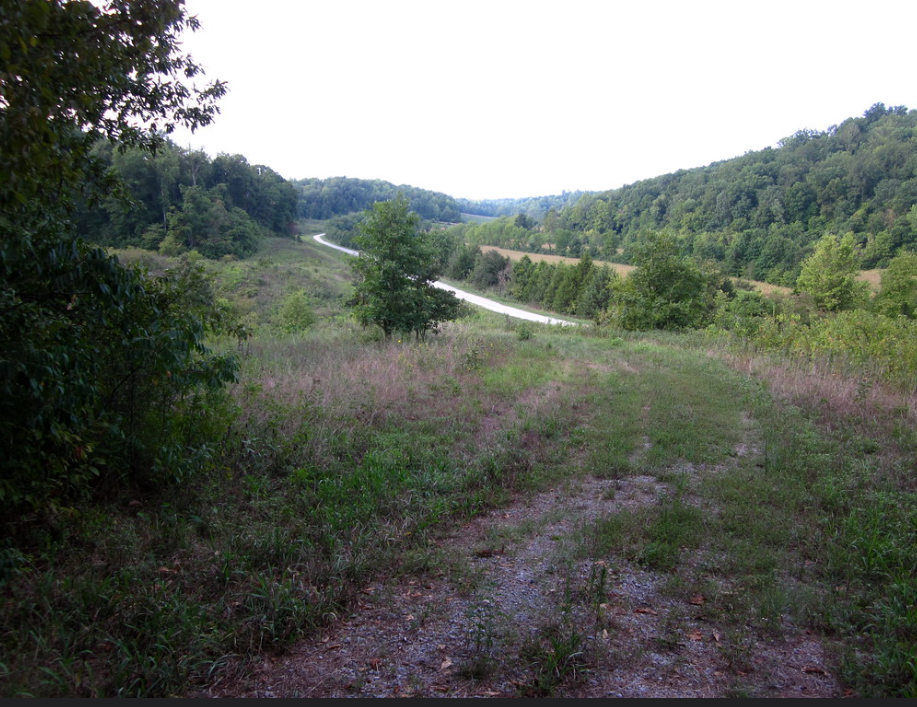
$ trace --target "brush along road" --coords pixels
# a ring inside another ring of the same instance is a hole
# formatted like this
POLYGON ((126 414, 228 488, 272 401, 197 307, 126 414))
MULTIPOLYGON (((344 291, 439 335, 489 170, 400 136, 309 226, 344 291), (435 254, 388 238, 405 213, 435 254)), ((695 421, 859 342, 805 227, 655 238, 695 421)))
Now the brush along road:
MULTIPOLYGON (((577 323, 569 321, 529 312, 502 304, 497 302, 471 293, 466 292, 441 282, 437 281, 432 283, 434 287, 450 291, 458 298, 476 306, 512 317, 529 321, 546 324, 556 324, 564 326, 573 326, 577 323)), ((357 257, 358 251, 340 246, 329 242, 324 239, 325 233, 314 235, 314 240, 321 244, 357 257)))

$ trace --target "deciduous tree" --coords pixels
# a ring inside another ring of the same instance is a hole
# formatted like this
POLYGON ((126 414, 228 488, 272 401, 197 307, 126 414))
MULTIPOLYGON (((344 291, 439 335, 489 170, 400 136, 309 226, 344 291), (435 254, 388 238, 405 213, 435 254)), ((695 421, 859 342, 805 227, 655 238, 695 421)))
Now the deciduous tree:
POLYGON ((388 339, 395 332, 422 335, 442 322, 452 320, 457 316, 460 303, 451 292, 436 288, 432 284, 439 275, 436 253, 427 234, 419 231, 419 217, 411 211, 403 195, 399 195, 395 200, 377 203, 368 211, 355 242, 361 251, 361 256, 353 261, 353 269, 357 277, 356 293, 351 301, 356 317, 362 324, 379 326, 388 339))
POLYGON ((902 253, 890 261, 888 268, 881 276, 881 289, 874 302, 876 311, 891 317, 903 316, 912 319, 917 318, 917 253, 902 253))
POLYGON ((635 330, 692 328, 699 326, 712 311, 713 302, 707 277, 696 263, 680 255, 678 243, 670 233, 649 233, 643 244, 635 250, 634 258, 637 269, 625 279, 614 284, 609 311, 614 321, 625 329, 635 330))
POLYGON ((842 239, 833 234, 826 234, 816 244, 814 253, 803 261, 801 271, 797 281, 797 290, 811 294, 817 307, 829 311, 839 311, 852 309, 866 301, 867 297, 868 285, 856 279, 859 269, 853 233, 848 233, 842 239))
POLYGON ((49 504, 66 504, 86 493, 95 479, 175 478, 187 470, 193 448, 174 423, 178 409, 193 406, 194 393, 234 378, 232 358, 212 355, 204 344, 205 334, 225 323, 197 269, 191 267, 162 279, 149 278, 142 270, 122 267, 116 259, 76 237, 73 206, 80 199, 97 202, 112 195, 117 182, 91 150, 100 138, 153 152, 177 123, 195 127, 211 122, 225 86, 218 82, 199 89, 190 83, 201 70, 178 49, 181 32, 198 27, 181 0, 113 0, 106 5, 76 0, 3 0, 0 21, 0 447, 4 450, 0 483, 0 516, 12 516, 26 508, 43 509, 49 504))

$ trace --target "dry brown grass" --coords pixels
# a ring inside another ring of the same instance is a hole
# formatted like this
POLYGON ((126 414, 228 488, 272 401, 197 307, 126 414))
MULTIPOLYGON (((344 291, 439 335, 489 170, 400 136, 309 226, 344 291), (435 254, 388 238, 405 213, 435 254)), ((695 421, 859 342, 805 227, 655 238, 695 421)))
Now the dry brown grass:
POLYGON ((867 270, 861 271, 857 278, 859 281, 863 281, 868 283, 873 294, 879 291, 881 284, 881 276, 885 269, 873 269, 871 270, 867 270))
POLYGON ((773 284, 761 281, 750 280, 739 278, 733 278, 737 281, 746 283, 752 286, 757 291, 767 295, 775 293, 780 294, 788 294, 792 292, 792 288, 773 284))
MULTIPOLYGON (((490 251, 494 251, 505 257, 509 257, 512 261, 519 261, 523 256, 527 256, 534 262, 547 262, 552 264, 556 264, 561 262, 572 265, 578 264, 580 259, 555 255, 529 253, 521 251, 506 249, 494 246, 481 246, 481 250, 485 252, 490 251)), ((635 266, 608 262, 595 259, 594 263, 598 265, 606 265, 613 269, 621 276, 625 276, 635 269, 635 266)))
POLYGON ((855 375, 842 373, 824 361, 795 361, 763 355, 730 353, 722 355, 729 365, 735 369, 766 381, 776 398, 805 409, 816 411, 822 423, 831 429, 855 426, 881 431, 887 439, 895 438, 895 428, 901 425, 909 427, 917 426, 917 393, 913 388, 907 391, 873 379, 866 374, 855 375))
MULTIPOLYGON (((305 399, 326 410, 338 412, 349 410, 361 400, 371 399, 378 410, 403 410, 406 404, 417 392, 446 377, 462 378, 468 374, 467 362, 476 355, 472 351, 478 344, 457 325, 452 332, 429 342, 404 342, 394 339, 360 347, 343 347, 333 340, 290 341, 286 350, 272 365, 263 369, 255 381, 267 395, 277 402, 289 404, 305 399)), ((495 352, 480 352, 482 356, 495 352)))
MULTIPOLYGON (((556 255, 531 253, 492 246, 481 246, 482 252, 493 251, 514 261, 519 261, 522 257, 527 256, 534 262, 547 262, 553 264, 562 262, 569 265, 578 264, 580 259, 556 255)), ((787 294, 791 292, 792 288, 772 284, 760 281, 740 279, 736 279, 749 284, 757 291, 767 294, 775 293, 787 294)), ((622 264, 599 260, 593 262, 599 266, 607 265, 622 277, 629 275, 636 267, 632 265, 622 264)))
POLYGON ((304 428, 309 428, 308 444, 319 458, 336 433, 345 433, 355 425, 368 431, 389 426, 448 427, 461 445, 463 438, 485 442, 514 423, 513 401, 503 401, 482 389, 479 373, 486 368, 499 368, 510 354, 511 344, 476 338, 466 324, 456 323, 426 342, 390 340, 353 347, 335 339, 273 341, 266 345, 266 351, 254 352, 256 359, 267 363, 248 377, 250 383, 236 390, 237 397, 248 398, 241 406, 254 422, 271 427, 281 438, 292 439, 304 428))

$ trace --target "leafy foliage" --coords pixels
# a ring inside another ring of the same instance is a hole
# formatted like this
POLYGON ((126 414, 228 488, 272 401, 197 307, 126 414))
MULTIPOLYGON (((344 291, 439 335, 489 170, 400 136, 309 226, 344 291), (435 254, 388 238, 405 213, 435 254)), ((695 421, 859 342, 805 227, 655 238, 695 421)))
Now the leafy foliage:
POLYGON ((411 209, 424 219, 434 221, 457 222, 461 219, 455 199, 444 194, 414 187, 399 186, 380 180, 366 180, 343 177, 326 179, 304 179, 293 182, 299 193, 299 211, 302 218, 325 219, 364 211, 377 202, 391 200, 401 193, 408 199, 411 209))
POLYGON ((806 323, 797 315, 780 314, 763 320, 755 334, 754 341, 764 348, 784 351, 809 357, 824 356, 834 360, 845 361, 877 369, 882 376, 910 387, 917 378, 917 323, 903 317, 892 318, 860 310, 852 310, 815 318, 806 323))
MULTIPOLYGON (((515 217, 520 214, 529 219, 543 220, 553 209, 555 212, 566 206, 574 203, 585 194, 581 191, 564 192, 560 195, 524 198, 518 199, 500 199, 478 200, 459 199, 458 204, 461 211, 467 214, 494 217, 515 217)), ((527 227, 532 225, 524 221, 516 225, 527 227)))
POLYGON ((110 168, 123 184, 123 189, 94 205, 81 203, 75 215, 78 231, 87 239, 99 244, 121 247, 138 246, 174 255, 189 250, 196 250, 207 257, 216 258, 226 255, 245 257, 252 253, 264 234, 271 233, 289 236, 296 213, 296 194, 291 184, 267 166, 251 166, 243 156, 222 154, 212 160, 202 152, 182 149, 167 140, 152 154, 136 148, 119 151, 108 141, 99 141, 91 151, 102 167, 110 168))
POLYGON ((831 234, 824 236, 816 245, 814 253, 803 262, 801 272, 797 282, 797 288, 801 291, 809 293, 818 307, 830 311, 850 310, 866 301, 867 293, 867 284, 856 280, 859 269, 855 251, 853 233, 839 239, 831 234))
POLYGON ((617 283, 611 297, 610 314, 613 321, 625 329, 633 330, 694 328, 700 326, 713 309, 713 294, 710 280, 696 263, 682 257, 674 237, 667 233, 653 233, 636 253, 635 260, 638 267, 627 279, 617 283))
POLYGON ((0 112, 0 303, 0 431, 5 457, 0 493, 6 520, 30 508, 41 510, 86 496, 96 480, 160 480, 182 476, 201 448, 183 425, 181 411, 198 407, 201 396, 235 377, 232 356, 213 356, 203 342, 208 333, 233 329, 221 310, 212 306, 209 290, 199 271, 190 265, 157 279, 123 265, 100 249, 86 244, 75 236, 75 206, 81 198, 92 204, 114 195, 117 181, 92 148, 102 138, 153 154, 177 122, 196 127, 211 122, 224 87, 219 81, 202 90, 183 84, 201 72, 189 57, 178 53, 180 32, 198 27, 178 0, 115 1, 103 9, 88 2, 37 1, 5 4, 0 20, 0 82, 4 86, 0 112))
POLYGON ((376 203, 361 226, 362 235, 356 241, 362 255, 353 261, 353 270, 359 278, 352 304, 358 320, 365 326, 370 324, 379 326, 387 339, 395 332, 422 335, 442 322, 454 319, 458 314, 460 303, 451 292, 434 287, 432 283, 438 275, 437 259, 428 234, 418 231, 418 216, 409 210, 408 203, 402 194, 396 200, 376 203))
POLYGON ((316 317, 312 310, 308 293, 303 290, 298 290, 286 296, 281 305, 277 319, 281 329, 289 333, 296 333, 304 331, 311 327, 315 322, 316 317))
POLYGON ((863 249, 864 267, 883 267, 902 247, 913 250, 917 242, 917 143, 914 139, 917 111, 900 106, 888 107, 877 103, 860 117, 851 118, 822 132, 803 130, 781 141, 777 148, 768 148, 699 168, 674 172, 605 192, 581 194, 577 200, 535 216, 543 219, 542 228, 516 238, 514 245, 493 240, 490 244, 538 252, 525 244, 533 237, 539 248, 550 242, 554 253, 579 257, 584 247, 603 260, 629 259, 646 232, 668 228, 678 235, 684 254, 720 262, 730 274, 792 286, 812 245, 827 232, 853 233, 857 247, 863 249))
POLYGON ((917 253, 904 253, 891 260, 881 279, 881 289, 874 302, 874 306, 877 312, 893 317, 902 316, 912 319, 917 318, 917 253))

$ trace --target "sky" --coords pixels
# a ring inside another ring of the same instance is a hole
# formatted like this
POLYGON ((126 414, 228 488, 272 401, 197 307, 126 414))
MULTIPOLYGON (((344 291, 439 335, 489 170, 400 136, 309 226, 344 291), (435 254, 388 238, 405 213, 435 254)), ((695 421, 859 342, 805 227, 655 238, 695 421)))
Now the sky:
POLYGON ((646 178, 727 159, 770 146, 801 129, 823 130, 863 113, 875 103, 917 109, 914 36, 917 19, 915 0, 744 1, 479 0, 187 0, 188 13, 198 17, 202 28, 183 37, 183 50, 204 67, 208 78, 229 83, 216 122, 193 133, 178 130, 172 138, 181 146, 245 156, 251 164, 265 164, 288 179, 341 176, 390 181, 471 199, 515 198, 612 189, 646 178))

